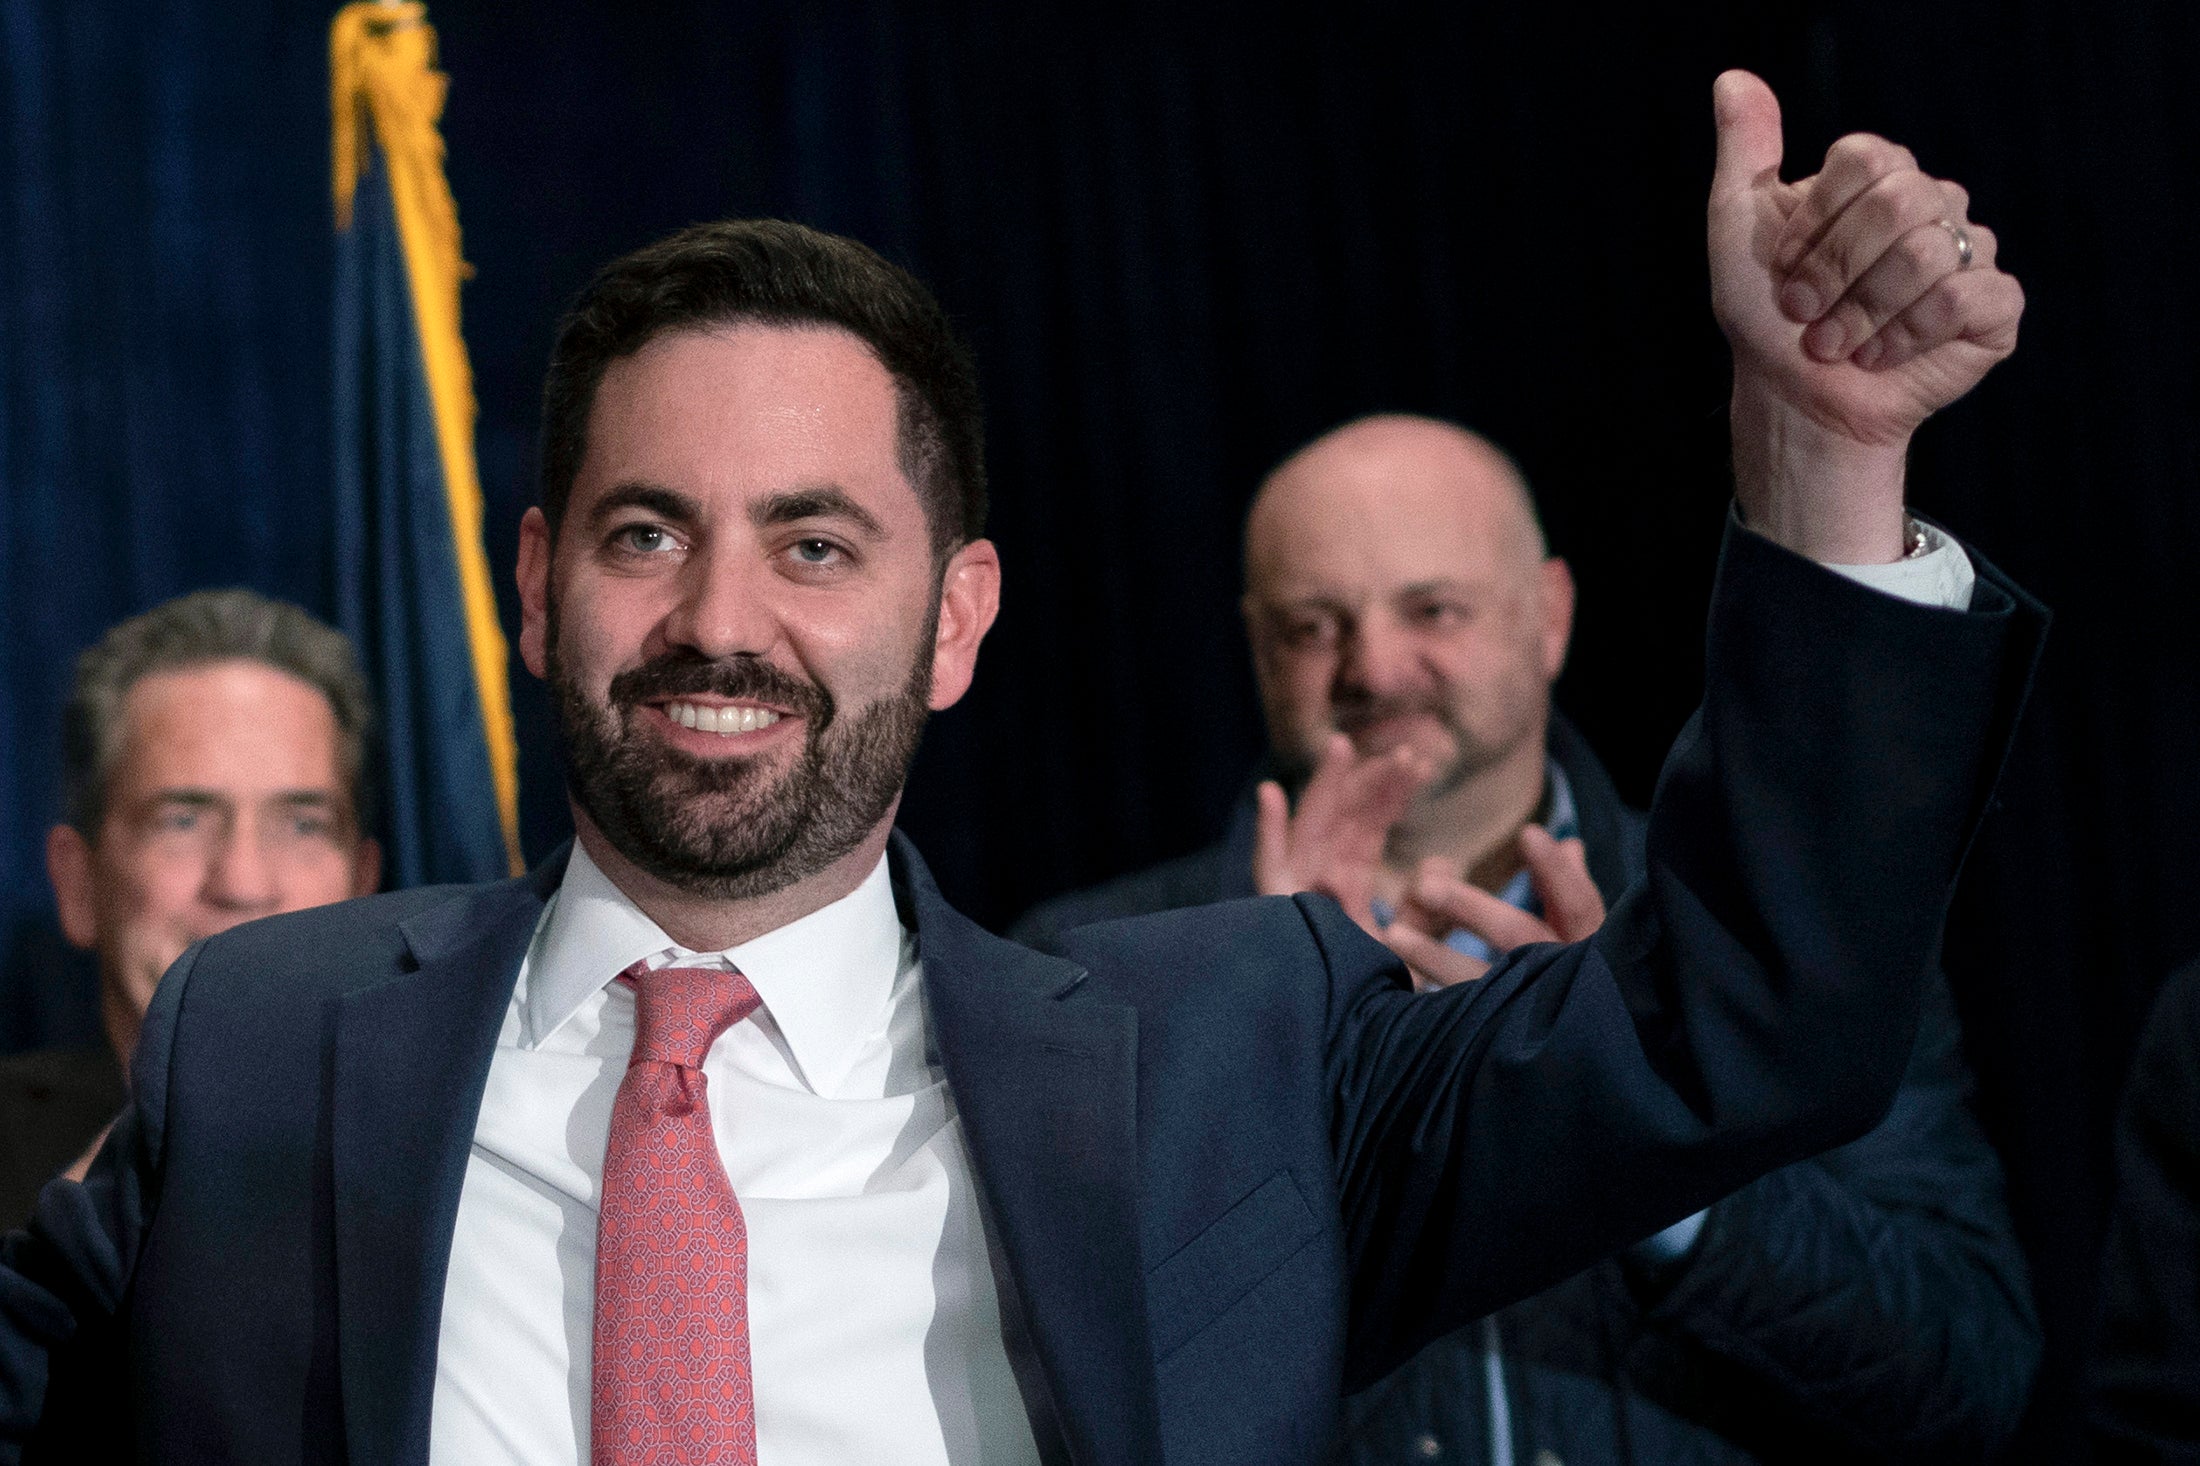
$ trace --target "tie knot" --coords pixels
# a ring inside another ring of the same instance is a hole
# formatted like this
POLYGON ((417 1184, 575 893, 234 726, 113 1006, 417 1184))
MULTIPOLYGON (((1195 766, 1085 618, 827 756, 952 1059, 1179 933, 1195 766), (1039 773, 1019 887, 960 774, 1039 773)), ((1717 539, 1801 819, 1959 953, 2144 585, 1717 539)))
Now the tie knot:
POLYGON ((737 971, 672 967, 649 971, 629 970, 624 976, 633 983, 636 1001, 636 1036, 630 1063, 657 1061, 697 1070, 717 1037, 756 1010, 762 1002, 749 980, 737 971))

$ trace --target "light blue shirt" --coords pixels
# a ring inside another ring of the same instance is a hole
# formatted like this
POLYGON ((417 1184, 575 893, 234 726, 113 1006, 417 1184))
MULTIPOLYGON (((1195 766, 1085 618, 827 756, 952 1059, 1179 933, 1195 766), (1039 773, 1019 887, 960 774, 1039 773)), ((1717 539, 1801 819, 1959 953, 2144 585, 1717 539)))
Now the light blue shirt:
MULTIPOLYGON (((1566 773, 1555 760, 1546 759, 1546 814, 1543 825, 1555 840, 1580 838, 1577 807, 1566 773)), ((1530 872, 1523 866, 1497 894, 1504 902, 1520 910, 1539 917, 1543 914, 1530 872)), ((1443 940, 1447 946, 1479 961, 1493 961, 1497 953, 1481 936, 1463 927, 1450 931, 1443 940)), ((1377 897, 1371 904, 1377 923, 1386 926, 1395 918, 1395 907, 1377 897)))

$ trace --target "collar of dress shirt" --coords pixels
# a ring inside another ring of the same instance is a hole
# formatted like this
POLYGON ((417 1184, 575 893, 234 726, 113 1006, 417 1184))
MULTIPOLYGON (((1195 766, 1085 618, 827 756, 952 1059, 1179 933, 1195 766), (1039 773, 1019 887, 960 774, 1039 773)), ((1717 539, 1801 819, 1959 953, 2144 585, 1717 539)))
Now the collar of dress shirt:
POLYGON ((901 967, 904 940, 884 856, 851 894, 749 942, 718 953, 697 953, 678 945, 616 886, 575 842, 565 873, 530 950, 525 1011, 528 1045, 537 1045, 568 1020, 591 995, 609 984, 634 963, 669 956, 676 961, 722 956, 751 980, 811 1087, 822 1095, 833 1091, 852 1064, 858 1040, 877 1028, 901 967))

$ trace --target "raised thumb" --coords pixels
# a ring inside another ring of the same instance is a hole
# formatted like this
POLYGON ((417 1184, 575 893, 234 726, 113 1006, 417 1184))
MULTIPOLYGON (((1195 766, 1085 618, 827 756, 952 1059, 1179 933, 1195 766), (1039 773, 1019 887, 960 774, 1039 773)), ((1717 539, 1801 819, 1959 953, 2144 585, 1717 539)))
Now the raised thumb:
POLYGON ((1746 70, 1726 70, 1714 81, 1713 98, 1717 146, 1713 193, 1741 190, 1776 177, 1783 151, 1781 116, 1778 100, 1764 81, 1746 70))

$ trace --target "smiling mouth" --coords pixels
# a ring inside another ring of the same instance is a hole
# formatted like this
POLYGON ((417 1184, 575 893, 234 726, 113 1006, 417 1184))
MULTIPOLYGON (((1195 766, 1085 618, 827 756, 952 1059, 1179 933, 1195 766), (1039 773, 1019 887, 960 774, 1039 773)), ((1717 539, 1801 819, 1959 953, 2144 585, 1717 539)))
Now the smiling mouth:
POLYGON ((784 715, 774 710, 752 705, 715 705, 686 701, 673 701, 660 706, 667 719, 688 729, 725 736, 731 736, 759 731, 778 723, 784 715))

